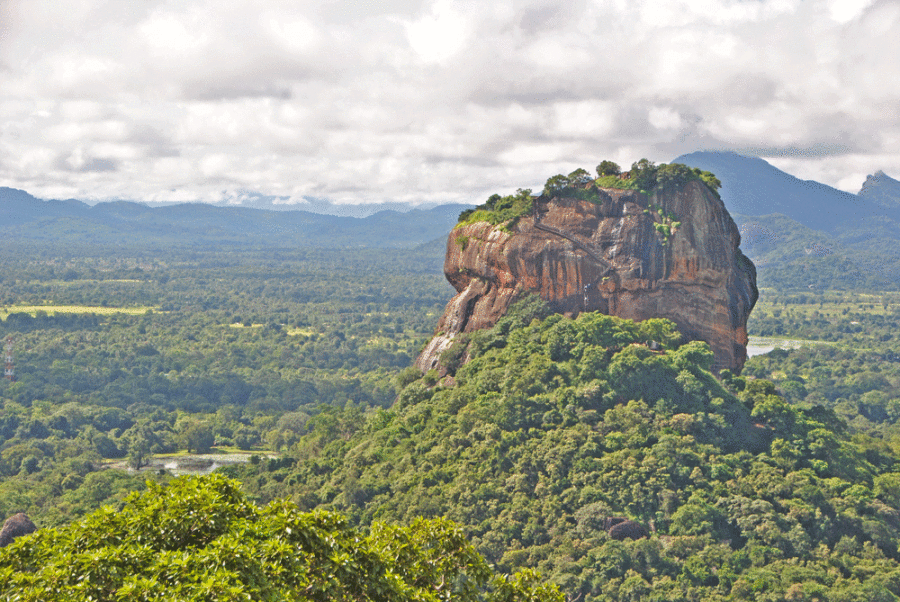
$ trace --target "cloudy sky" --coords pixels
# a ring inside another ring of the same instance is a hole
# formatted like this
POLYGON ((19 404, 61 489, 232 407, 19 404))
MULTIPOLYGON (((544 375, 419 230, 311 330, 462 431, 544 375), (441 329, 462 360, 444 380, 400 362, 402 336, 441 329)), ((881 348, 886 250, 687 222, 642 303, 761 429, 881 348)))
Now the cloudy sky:
POLYGON ((644 156, 659 163, 698 149, 732 149, 761 156, 790 173, 856 192, 867 175, 879 169, 900 179, 900 3, 896 0, 549 0, 484 2, 443 0, 0 0, 0 186, 17 187, 44 198, 233 201, 257 192, 297 203, 310 196, 339 203, 400 202, 481 202, 488 194, 541 186, 548 176, 611 158, 625 167, 644 156))

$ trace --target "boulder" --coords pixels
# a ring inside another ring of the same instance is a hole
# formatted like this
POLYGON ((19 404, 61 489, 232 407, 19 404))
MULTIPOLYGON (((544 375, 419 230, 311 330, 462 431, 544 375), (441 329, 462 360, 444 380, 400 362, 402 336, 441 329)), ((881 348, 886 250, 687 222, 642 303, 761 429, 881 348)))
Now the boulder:
POLYGON ((608 531, 609 536, 616 540, 632 539, 633 540, 649 537, 647 530, 640 524, 634 521, 626 520, 611 527, 608 531))
POLYGON ((35 532, 37 528, 27 515, 23 513, 17 513, 6 520, 0 532, 0 548, 5 547, 13 542, 13 540, 21 536, 35 532))

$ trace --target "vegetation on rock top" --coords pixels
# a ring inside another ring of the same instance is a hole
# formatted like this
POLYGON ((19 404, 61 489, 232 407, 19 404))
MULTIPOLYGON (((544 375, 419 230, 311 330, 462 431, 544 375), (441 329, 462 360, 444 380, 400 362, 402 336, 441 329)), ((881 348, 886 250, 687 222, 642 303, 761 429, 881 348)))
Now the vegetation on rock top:
MULTIPOLYGON (((597 178, 593 177, 588 171, 580 168, 567 175, 558 174, 548 179, 540 196, 548 198, 559 197, 577 198, 594 202, 599 199, 598 189, 609 188, 635 190, 647 193, 657 190, 667 190, 690 181, 701 181, 717 196, 721 183, 712 173, 680 164, 655 164, 645 158, 633 164, 629 172, 623 173, 618 165, 605 159, 596 168, 597 178)), ((460 214, 458 225, 485 222, 495 225, 513 221, 532 212, 535 199, 530 189, 519 189, 514 195, 502 196, 495 193, 483 204, 473 209, 467 209, 460 214)))

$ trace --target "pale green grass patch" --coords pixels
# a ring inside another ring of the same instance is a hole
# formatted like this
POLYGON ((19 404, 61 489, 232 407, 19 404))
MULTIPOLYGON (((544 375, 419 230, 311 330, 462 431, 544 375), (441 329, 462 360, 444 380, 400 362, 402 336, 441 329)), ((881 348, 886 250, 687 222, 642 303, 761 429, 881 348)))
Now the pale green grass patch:
POLYGON ((146 306, 121 308, 116 307, 73 305, 13 305, 0 308, 0 317, 5 320, 10 313, 26 313, 35 317, 40 312, 44 312, 48 315, 65 314, 87 314, 110 315, 114 314, 143 315, 151 311, 158 312, 159 308, 146 306))
POLYGON ((313 330, 306 328, 285 328, 284 331, 287 335, 293 336, 302 335, 306 336, 310 336, 315 333, 313 330))

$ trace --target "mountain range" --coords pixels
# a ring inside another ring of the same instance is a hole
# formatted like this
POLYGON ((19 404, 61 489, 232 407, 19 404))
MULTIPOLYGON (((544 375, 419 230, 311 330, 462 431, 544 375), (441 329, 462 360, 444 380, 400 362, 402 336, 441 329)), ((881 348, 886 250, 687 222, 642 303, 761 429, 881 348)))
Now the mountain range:
MULTIPOLYGON (((672 161, 712 172, 722 181, 721 198, 743 233, 742 250, 758 265, 761 286, 785 288, 894 288, 900 280, 900 182, 880 171, 868 177, 856 195, 813 181, 796 178, 761 159, 731 152, 703 151, 682 155, 672 161)), ((397 205, 366 215, 364 211, 345 211, 345 216, 322 213, 324 205, 305 210, 278 210, 249 207, 225 207, 199 203, 153 206, 127 201, 102 202, 92 206, 77 200, 40 200, 21 190, 0 187, 0 230, 6 238, 116 246, 127 243, 200 245, 226 243, 266 246, 412 248, 432 241, 435 253, 443 253, 443 238, 455 226, 459 213, 469 205, 449 204, 426 209, 397 205)))
POLYGON ((867 179, 859 194, 851 194, 811 180, 802 180, 780 170, 760 158, 743 156, 732 152, 713 152, 703 151, 680 156, 672 161, 713 172, 721 180, 722 186, 720 193, 729 211, 733 214, 755 216, 782 214, 810 228, 833 233, 842 232, 848 222, 878 216, 888 216, 893 219, 900 219, 900 183, 880 171, 867 179))
POLYGON ((413 247, 442 237, 451 229, 464 205, 444 205, 429 209, 408 208, 406 212, 382 210, 362 218, 300 211, 277 211, 244 207, 222 207, 199 203, 178 204, 154 207, 127 201, 104 202, 92 206, 77 200, 40 200, 24 191, 10 188, 0 188, 0 229, 6 237, 65 242, 118 245, 123 243, 172 244, 214 244, 223 242, 296 247, 362 247, 395 248, 413 247))

